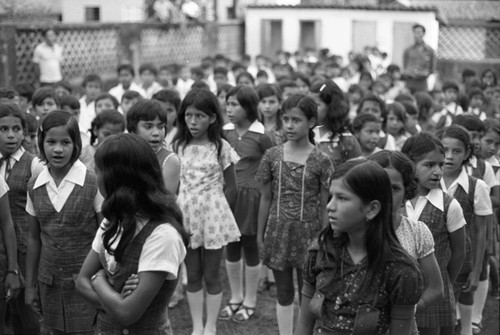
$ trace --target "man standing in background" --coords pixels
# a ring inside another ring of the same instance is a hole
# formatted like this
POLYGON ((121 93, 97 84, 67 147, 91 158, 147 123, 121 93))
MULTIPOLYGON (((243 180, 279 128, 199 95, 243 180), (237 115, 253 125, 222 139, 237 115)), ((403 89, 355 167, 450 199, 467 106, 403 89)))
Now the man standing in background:
POLYGON ((406 82, 407 88, 413 93, 419 91, 427 92, 428 90, 427 80, 430 75, 435 72, 436 66, 436 57, 433 49, 424 42, 423 38, 425 34, 425 27, 419 24, 415 24, 412 29, 414 35, 415 43, 404 51, 403 64, 404 69, 403 74, 403 78, 406 82))
POLYGON ((41 86, 45 86, 50 85, 62 80, 61 68, 60 66, 62 59, 62 47, 56 43, 56 35, 54 30, 50 29, 44 32, 44 41, 35 47, 33 57, 33 61, 35 68, 35 72, 41 86))

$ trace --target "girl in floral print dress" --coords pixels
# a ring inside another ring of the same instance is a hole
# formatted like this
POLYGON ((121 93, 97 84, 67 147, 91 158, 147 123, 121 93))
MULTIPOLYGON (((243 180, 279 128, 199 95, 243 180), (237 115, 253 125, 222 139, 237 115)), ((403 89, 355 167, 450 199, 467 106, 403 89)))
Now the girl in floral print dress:
POLYGON ((236 181, 234 165, 239 159, 238 155, 222 137, 222 122, 217 98, 210 91, 193 89, 189 92, 182 102, 178 116, 178 132, 173 141, 173 149, 181 157, 181 179, 178 201, 184 216, 184 226, 190 236, 190 240, 185 261, 188 279, 187 292, 188 301, 193 324, 193 335, 205 335, 216 334, 216 324, 222 296, 222 287, 219 273, 223 247, 232 242, 239 241, 240 233, 231 209, 236 198, 236 181), (203 327, 203 305, 204 300, 203 283, 204 280, 207 292, 206 298, 207 312, 206 323, 203 327))
POLYGON ((293 333, 293 308, 294 294, 293 273, 295 268, 300 294, 302 283, 302 265, 309 244, 314 240, 321 229, 327 224, 326 207, 328 196, 328 181, 333 170, 333 164, 329 157, 314 145, 314 129, 317 119, 317 107, 313 98, 303 95, 293 95, 283 102, 283 123, 288 141, 284 144, 268 149, 262 159, 256 179, 261 182, 261 194, 258 218, 257 240, 259 247, 259 253, 264 265, 272 269, 276 280, 277 294, 276 312, 280 335, 288 335, 293 333))

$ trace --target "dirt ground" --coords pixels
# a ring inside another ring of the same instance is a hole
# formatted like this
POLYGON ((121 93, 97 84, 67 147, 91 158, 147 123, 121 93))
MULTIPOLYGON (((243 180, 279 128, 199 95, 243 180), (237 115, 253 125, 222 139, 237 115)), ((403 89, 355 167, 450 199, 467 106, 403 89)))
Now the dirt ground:
MULTIPOLYGON (((278 335, 278 329, 275 314, 276 299, 270 295, 268 290, 258 295, 258 301, 255 315, 245 324, 238 324, 232 321, 218 321, 218 335, 278 335)), ((169 314, 172 324, 174 335, 191 335, 191 321, 187 301, 185 298, 180 302, 178 306, 169 310, 169 314)), ((485 308, 483 324, 484 328, 480 335, 499 335, 499 301, 489 297, 485 308)), ((230 297, 229 292, 225 269, 221 266, 221 274, 224 279, 223 307, 227 303, 230 297)), ((295 303, 295 318, 298 313, 298 300, 295 303)))

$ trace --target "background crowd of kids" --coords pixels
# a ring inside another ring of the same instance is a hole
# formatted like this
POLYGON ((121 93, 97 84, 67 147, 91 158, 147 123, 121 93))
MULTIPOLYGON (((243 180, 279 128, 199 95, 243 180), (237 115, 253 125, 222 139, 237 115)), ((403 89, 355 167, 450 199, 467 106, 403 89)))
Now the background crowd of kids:
POLYGON ((166 311, 186 296, 192 320, 192 335, 215 334, 220 319, 243 323, 255 316, 259 292, 272 289, 276 298, 276 316, 280 334, 343 334, 368 328, 366 334, 434 334, 454 334, 458 322, 460 335, 479 333, 487 294, 499 299, 499 232, 497 220, 500 201, 500 88, 495 71, 463 70, 460 82, 441 78, 431 91, 410 92, 405 86, 399 66, 387 63, 377 50, 366 49, 365 54, 352 54, 347 61, 324 50, 301 55, 279 52, 275 59, 243 56, 240 63, 220 55, 204 58, 199 66, 141 64, 138 75, 128 63, 117 68, 118 84, 107 91, 99 74, 85 74, 81 87, 73 87, 65 81, 35 89, 30 83, 0 88, 0 333, 10 330, 17 334, 92 334, 96 328, 104 335, 128 330, 138 334, 170 334, 170 323, 166 311), (231 298, 223 302, 220 266, 224 256, 231 298), (294 320, 293 304, 297 286, 301 309, 294 320))

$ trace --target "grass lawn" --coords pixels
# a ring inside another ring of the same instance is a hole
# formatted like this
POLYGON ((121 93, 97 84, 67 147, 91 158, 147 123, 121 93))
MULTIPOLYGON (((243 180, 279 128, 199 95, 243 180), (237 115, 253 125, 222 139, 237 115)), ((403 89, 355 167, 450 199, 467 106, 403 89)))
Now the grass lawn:
MULTIPOLYGON (((274 335, 278 334, 278 330, 275 313, 276 300, 266 291, 259 295, 255 314, 246 324, 238 324, 232 321, 218 321, 218 335, 274 335)), ((189 310, 186 298, 181 301, 177 307, 169 310, 169 314, 174 332, 174 335, 191 335, 191 322, 189 310)), ((483 322, 484 328, 480 335, 499 335, 499 301, 489 298, 485 309, 483 322)), ((223 279, 224 290, 222 306, 225 306, 229 299, 229 287, 225 269, 222 265, 221 272, 223 279)), ((296 298, 295 307, 295 317, 297 317, 298 311, 298 302, 296 298)))

